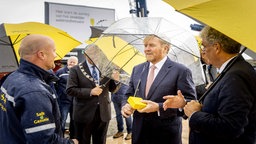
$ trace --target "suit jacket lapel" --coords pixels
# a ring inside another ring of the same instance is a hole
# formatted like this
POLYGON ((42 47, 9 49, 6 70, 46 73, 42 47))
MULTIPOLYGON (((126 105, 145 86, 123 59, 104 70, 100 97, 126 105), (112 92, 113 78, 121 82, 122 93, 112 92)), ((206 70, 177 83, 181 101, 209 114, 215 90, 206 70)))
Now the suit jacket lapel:
MULTIPOLYGON (((141 90, 140 94, 141 92, 141 98, 142 96, 145 100, 145 91, 147 78, 149 70, 149 63, 148 61, 145 65, 145 69, 144 72, 142 72, 141 77, 140 75, 141 81, 141 82, 139 90, 141 90)), ((142 71, 143 71, 144 68, 141 70, 142 71)))
POLYGON ((169 72, 171 66, 171 62, 169 58, 168 58, 158 73, 152 84, 148 94, 147 99, 150 99, 151 98, 153 94, 156 90, 162 81, 164 81, 164 79, 169 72))
MULTIPOLYGON (((87 66, 87 62, 85 60, 82 64, 83 67, 86 73, 92 78, 92 75, 88 65, 87 66)), ((99 79, 100 77, 99 81, 101 84, 101 80, 102 81, 104 77, 101 75, 101 71, 97 68, 99 72, 99 79)), ((92 82, 94 83, 93 80, 92 82)))
POLYGON ((95 86, 96 86, 92 78, 92 75, 90 70, 85 60, 82 64, 82 66, 85 72, 86 75, 87 73, 87 77, 85 74, 84 76, 88 79, 89 79, 92 85, 95 86))
POLYGON ((82 63, 84 69, 86 73, 90 75, 92 77, 90 70, 86 62, 86 61, 82 63))

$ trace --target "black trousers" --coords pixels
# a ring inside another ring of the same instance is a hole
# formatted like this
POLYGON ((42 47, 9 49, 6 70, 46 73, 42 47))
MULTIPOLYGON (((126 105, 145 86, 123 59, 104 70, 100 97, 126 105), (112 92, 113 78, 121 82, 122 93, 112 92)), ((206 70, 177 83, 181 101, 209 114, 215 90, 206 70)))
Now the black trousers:
POLYGON ((74 122, 75 124, 75 138, 77 138, 79 142, 79 144, 90 144, 91 140, 91 136, 93 144, 106 144, 106 138, 109 122, 103 122, 100 117, 100 113, 99 106, 98 106, 97 110, 93 119, 93 121, 89 122, 74 122))
POLYGON ((151 118, 144 118, 142 126, 142 129, 136 142, 134 141, 131 142, 134 144, 182 144, 181 136, 182 130, 182 125, 181 120, 183 120, 179 117, 174 117, 176 118, 167 119, 151 118))

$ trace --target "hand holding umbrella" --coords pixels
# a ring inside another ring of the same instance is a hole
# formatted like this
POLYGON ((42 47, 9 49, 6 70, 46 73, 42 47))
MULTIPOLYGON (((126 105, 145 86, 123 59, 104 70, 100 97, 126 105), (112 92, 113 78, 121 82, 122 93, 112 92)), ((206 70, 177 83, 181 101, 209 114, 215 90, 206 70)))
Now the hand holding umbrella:
POLYGON ((189 102, 188 102, 186 106, 185 104, 184 111, 186 116, 190 117, 194 112, 199 111, 202 109, 202 105, 197 101, 193 100, 189 102))
POLYGON ((91 90, 91 95, 94 96, 98 96, 102 93, 103 89, 98 85, 91 90))

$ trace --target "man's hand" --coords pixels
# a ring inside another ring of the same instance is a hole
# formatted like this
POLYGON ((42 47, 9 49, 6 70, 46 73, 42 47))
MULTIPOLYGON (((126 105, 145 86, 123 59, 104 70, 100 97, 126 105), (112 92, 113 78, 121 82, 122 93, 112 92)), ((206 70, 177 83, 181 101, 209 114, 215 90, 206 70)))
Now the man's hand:
POLYGON ((126 118, 127 118, 132 115, 135 110, 130 106, 131 105, 127 103, 127 104, 124 105, 121 110, 122 115, 126 118))
POLYGON ((190 117, 194 112, 199 111, 201 110, 202 106, 200 103, 194 100, 193 100, 189 102, 188 102, 186 106, 184 108, 184 112, 186 115, 186 116, 190 117))
POLYGON ((155 112, 159 110, 159 106, 158 103, 148 100, 141 100, 141 102, 147 104, 145 108, 138 110, 138 112, 143 113, 148 113, 155 112))
POLYGON ((182 108, 186 105, 186 101, 180 90, 178 90, 177 93, 179 95, 171 95, 165 96, 162 98, 167 100, 163 103, 163 105, 164 110, 166 110, 168 108, 182 108))
POLYGON ((209 82, 205 88, 206 90, 210 87, 213 82, 209 82))
POLYGON ((98 96, 102 93, 103 89, 99 86, 97 85, 96 87, 91 90, 91 96, 98 96))
POLYGON ((72 139, 72 140, 74 143, 75 144, 79 144, 78 140, 76 139, 72 139))

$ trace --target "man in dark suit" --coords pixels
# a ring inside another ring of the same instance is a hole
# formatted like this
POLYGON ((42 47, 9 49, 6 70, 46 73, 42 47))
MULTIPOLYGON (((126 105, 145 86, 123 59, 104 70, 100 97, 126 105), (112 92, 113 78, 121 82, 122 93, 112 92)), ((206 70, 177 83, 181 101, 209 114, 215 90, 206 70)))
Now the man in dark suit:
MULTIPOLYGON (((96 45, 88 45, 85 49, 86 51, 85 56, 86 60, 84 62, 77 65, 71 68, 67 84, 67 88, 66 90, 68 95, 74 96, 73 112, 73 116, 75 125, 75 138, 79 139, 79 143, 84 144, 90 144, 91 136, 92 138, 93 144, 106 144, 106 136, 109 123, 111 116, 111 109, 110 105, 111 101, 109 96, 109 92, 114 92, 118 87, 117 82, 106 77, 102 77, 100 71, 95 67, 97 64, 97 59, 94 61, 92 61, 93 57, 98 56, 94 52, 98 49, 96 45)), ((113 75, 117 80, 118 75, 113 75)))
MULTIPOLYGON (((131 77, 129 85, 130 86, 126 94, 126 100, 129 96, 133 96, 136 92, 136 96, 143 98, 142 102, 148 104, 145 108, 138 110, 134 110, 125 100, 122 108, 122 112, 123 116, 127 117, 133 114, 133 118, 132 141, 133 144, 181 144, 182 121, 181 114, 180 110, 178 108, 174 109, 169 109, 164 111, 162 106, 164 101, 163 97, 167 95, 176 95, 178 90, 182 90, 185 97, 188 101, 195 99, 195 88, 192 79, 191 71, 187 68, 181 64, 172 61, 166 56, 170 48, 170 44, 167 42, 154 35, 148 35, 144 40, 145 47, 144 52, 147 59, 147 62, 146 62, 134 67, 131 77), (153 82, 150 88, 147 84, 150 80, 152 68, 154 72, 153 78, 153 82)), ((180 108, 186 104, 184 100, 180 108)))
POLYGON ((216 84, 214 88, 208 93, 201 104, 195 101, 189 102, 184 108, 185 114, 189 117, 190 135, 189 140, 191 144, 255 144, 256 142, 256 74, 252 66, 244 60, 242 56, 238 54, 242 45, 235 41, 214 29, 207 26, 201 32, 203 51, 212 65, 216 67, 220 73, 220 77, 222 77, 216 84), (231 68, 226 71, 226 67, 229 67, 232 62, 231 68), (224 69, 225 73, 222 73, 224 69))

